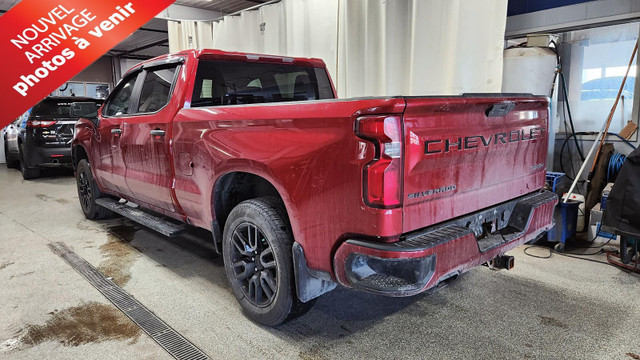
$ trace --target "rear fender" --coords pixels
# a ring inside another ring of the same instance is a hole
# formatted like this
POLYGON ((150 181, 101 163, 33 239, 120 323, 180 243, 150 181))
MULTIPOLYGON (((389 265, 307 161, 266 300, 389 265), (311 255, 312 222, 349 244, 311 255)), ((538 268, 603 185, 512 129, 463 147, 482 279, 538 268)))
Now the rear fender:
POLYGON ((224 176, 236 172, 241 172, 255 175, 262 178, 271 184, 275 188, 283 202, 288 215, 294 237, 296 241, 300 242, 302 237, 298 222, 294 220, 297 219, 297 209, 291 199, 283 184, 265 164, 251 160, 245 159, 233 159, 222 163, 214 170, 214 174, 220 174, 216 179, 211 188, 210 201, 209 207, 211 210, 211 221, 216 220, 214 197, 215 199, 215 187, 224 176))
MULTIPOLYGON (((92 172, 95 173, 95 169, 93 167, 92 154, 93 156, 92 148, 94 136, 99 133, 95 130, 95 125, 86 119, 80 119, 75 126, 75 130, 74 137, 71 144, 72 148, 72 159, 74 172, 79 162, 82 158, 84 153, 91 167, 92 172)), ((99 183, 99 188, 102 188, 99 183)))
POLYGON ((263 164, 249 160, 244 161, 235 159, 223 165, 217 173, 221 174, 215 181, 211 194, 210 203, 212 223, 212 231, 217 252, 221 254, 222 232, 223 225, 219 223, 215 212, 216 207, 215 200, 217 188, 221 180, 226 176, 233 173, 244 173, 257 176, 271 184, 283 201, 294 238, 294 244, 292 250, 297 296, 303 302, 307 302, 335 288, 337 284, 331 280, 331 273, 315 270, 308 267, 301 240, 303 236, 298 224, 297 210, 293 205, 288 193, 283 186, 281 181, 275 177, 268 167, 263 164))

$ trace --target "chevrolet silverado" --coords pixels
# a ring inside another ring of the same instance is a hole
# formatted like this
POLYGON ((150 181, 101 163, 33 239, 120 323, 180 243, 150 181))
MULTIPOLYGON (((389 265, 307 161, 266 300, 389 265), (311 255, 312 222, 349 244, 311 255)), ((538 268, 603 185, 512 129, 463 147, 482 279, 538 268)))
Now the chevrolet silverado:
POLYGON ((115 212, 133 219, 168 236, 176 236, 188 226, 210 229, 216 251, 223 256, 227 277, 246 316, 259 323, 274 326, 309 308, 316 298, 340 285, 389 296, 410 296, 434 287, 477 265, 487 263, 499 268, 512 267, 512 260, 502 254, 538 237, 553 226, 552 214, 558 197, 544 189, 547 145, 548 99, 524 94, 466 94, 459 96, 404 96, 339 99, 322 60, 204 50, 190 50, 145 61, 129 70, 97 113, 94 104, 73 103, 74 112, 86 115, 77 124, 72 147, 79 198, 84 215, 90 219, 104 218, 115 212))

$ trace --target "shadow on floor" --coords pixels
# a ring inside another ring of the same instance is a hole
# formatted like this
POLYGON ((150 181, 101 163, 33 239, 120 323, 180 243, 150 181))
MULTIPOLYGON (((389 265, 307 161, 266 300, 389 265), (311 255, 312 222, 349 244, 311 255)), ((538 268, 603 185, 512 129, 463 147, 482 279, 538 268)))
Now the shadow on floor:
MULTIPOLYGON (((434 358, 483 358, 482 354, 508 353, 511 358, 534 358, 563 351, 569 348, 580 348, 574 355, 595 354, 604 347, 608 348, 607 338, 597 334, 615 334, 622 336, 635 328, 625 304, 613 302, 602 296, 588 297, 553 284, 524 278, 507 271, 493 271, 480 267, 470 271, 448 286, 433 293, 404 298, 391 298, 340 288, 320 297, 309 312, 276 328, 262 328, 300 349, 300 358, 322 359, 336 356, 336 348, 348 352, 358 349, 363 354, 372 354, 373 349, 380 349, 379 357, 418 357, 425 353, 434 358)), ((197 230, 176 238, 166 238, 124 219, 116 219, 101 222, 104 230, 126 242, 146 257, 184 278, 199 277, 230 292, 221 257, 215 254, 208 232, 197 230)), ((246 319, 238 317, 237 322, 245 322, 248 329, 261 328, 246 319)))
MULTIPOLYGON (((74 173, 72 167, 42 167, 41 169, 40 176, 37 178, 29 180, 22 180, 22 182, 31 183, 45 182, 49 182, 52 180, 62 179, 66 181, 69 178, 74 178, 74 173)), ((16 175, 21 176, 20 171, 16 169, 7 169, 7 171, 14 172, 16 175)))
MULTIPOLYGON (((201 277, 214 284, 231 292, 226 276, 222 256, 216 255, 211 238, 211 233, 203 229, 189 228, 187 234, 173 238, 165 237, 124 218, 117 218, 99 222, 107 233, 119 239, 155 262, 184 278, 201 277), (176 254, 177 249, 181 254, 176 254)), ((365 318, 372 320, 388 316, 429 295, 425 294, 406 298, 392 298, 361 292, 339 287, 339 288, 324 296, 328 300, 319 302, 314 307, 314 311, 328 312, 335 318, 346 321, 365 318), (340 307, 333 307, 332 303, 340 303, 340 307)))

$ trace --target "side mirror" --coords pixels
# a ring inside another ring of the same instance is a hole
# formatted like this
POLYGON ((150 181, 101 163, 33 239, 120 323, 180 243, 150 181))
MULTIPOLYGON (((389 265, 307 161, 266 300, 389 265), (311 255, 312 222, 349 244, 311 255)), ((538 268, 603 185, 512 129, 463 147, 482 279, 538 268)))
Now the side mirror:
POLYGON ((98 108, 98 104, 94 102, 72 102, 70 109, 70 116, 80 118, 85 118, 91 121, 95 125, 97 125, 98 119, 97 112, 98 108))

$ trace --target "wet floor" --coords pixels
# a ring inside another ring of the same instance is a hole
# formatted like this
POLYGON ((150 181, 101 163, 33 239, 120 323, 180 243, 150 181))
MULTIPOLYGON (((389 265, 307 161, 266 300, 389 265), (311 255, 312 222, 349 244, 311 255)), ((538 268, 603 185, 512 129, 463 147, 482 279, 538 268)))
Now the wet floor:
POLYGON ((141 255, 139 251, 130 245, 134 238, 134 235, 139 227, 122 222, 109 226, 105 226, 107 234, 107 241, 99 247, 100 252, 104 258, 96 268, 106 276, 111 278, 119 286, 125 286, 131 278, 131 273, 130 268, 141 255))
POLYGON ((107 341, 126 341, 131 344, 135 343, 142 333, 138 326, 112 305, 95 302, 88 302, 69 308, 48 313, 49 317, 44 324, 36 325, 28 325, 21 333, 18 340, 25 346, 31 347, 49 341, 54 341, 66 346, 76 346, 107 341))

